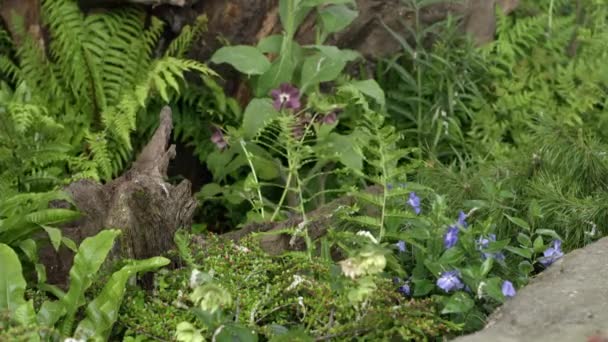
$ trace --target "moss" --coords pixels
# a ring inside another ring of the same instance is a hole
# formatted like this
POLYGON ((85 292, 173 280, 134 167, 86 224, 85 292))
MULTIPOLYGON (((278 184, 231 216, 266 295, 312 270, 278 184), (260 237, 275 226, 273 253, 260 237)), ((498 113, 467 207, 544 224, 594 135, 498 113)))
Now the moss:
MULTIPOLYGON (((352 280, 343 277, 333 263, 317 258, 311 261, 301 254, 291 254, 280 257, 270 257, 263 253, 252 240, 240 241, 240 246, 209 236, 204 247, 190 243, 191 260, 203 272, 213 272, 215 280, 233 296, 233 306, 224 310, 228 317, 235 317, 239 323, 248 325, 263 336, 269 337, 278 329, 291 329, 304 328, 310 336, 318 337, 330 337, 334 340, 357 338, 367 340, 398 338, 408 340, 423 340, 452 333, 458 330, 457 326, 440 318, 432 299, 411 300, 398 293, 390 279, 380 278, 376 280, 376 289, 364 306, 351 303, 347 297, 347 291, 355 285, 352 280), (296 276, 303 280, 298 286, 292 286, 296 276)), ((188 301, 190 269, 182 269, 160 272, 156 275, 154 291, 148 292, 135 288, 129 291, 122 307, 115 334, 126 336, 146 336, 166 340, 172 339, 177 324, 182 321, 188 321, 200 327, 192 311, 185 307, 193 305, 188 301)))

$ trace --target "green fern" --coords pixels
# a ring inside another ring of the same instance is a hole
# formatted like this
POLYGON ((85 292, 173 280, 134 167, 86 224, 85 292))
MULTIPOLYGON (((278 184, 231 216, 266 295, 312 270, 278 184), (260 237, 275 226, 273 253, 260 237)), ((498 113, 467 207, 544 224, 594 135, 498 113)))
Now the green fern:
MULTIPOLYGON (((131 135, 137 128, 137 118, 147 107, 157 93, 165 104, 179 97, 179 92, 187 87, 182 75, 187 72, 210 76, 215 74, 202 63, 168 55, 159 59, 154 59, 154 51, 163 29, 163 23, 158 19, 153 17, 147 25, 144 11, 136 7, 126 7, 111 11, 84 16, 75 0, 42 0, 42 16, 50 31, 51 38, 47 55, 40 45, 28 36, 16 50, 16 63, 7 57, 0 58, 0 76, 7 80, 13 88, 26 87, 32 96, 21 106, 9 106, 16 129, 24 130, 35 117, 36 127, 39 122, 57 123, 63 127, 61 133, 57 132, 57 139, 73 146, 63 159, 64 164, 75 178, 83 177, 107 180, 116 175, 126 167, 132 156, 133 150, 131 135)), ((173 44, 170 52, 183 56, 189 44, 203 28, 200 21, 194 29, 187 28, 183 38, 173 44)))

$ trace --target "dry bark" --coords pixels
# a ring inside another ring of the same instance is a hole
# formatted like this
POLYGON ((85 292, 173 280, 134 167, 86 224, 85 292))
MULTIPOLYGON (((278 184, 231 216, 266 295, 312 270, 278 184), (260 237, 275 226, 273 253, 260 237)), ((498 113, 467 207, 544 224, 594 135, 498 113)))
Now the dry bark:
MULTIPOLYGON (((175 145, 169 146, 172 123, 171 109, 165 106, 160 114, 160 124, 153 137, 140 154, 130 170, 116 179, 106 184, 102 184, 89 180, 83 180, 72 183, 65 189, 72 197, 77 208, 84 214, 82 218, 63 227, 63 234, 79 243, 85 238, 96 234, 103 229, 114 228, 122 230, 122 235, 112 252, 111 259, 122 258, 142 259, 162 254, 173 247, 173 236, 177 229, 191 225, 192 217, 197 203, 191 193, 190 182, 186 180, 174 186, 165 181, 169 161, 175 156, 175 145)), ((50 283, 65 284, 73 256, 72 252, 63 247, 56 253, 50 248, 41 249, 41 258, 47 267, 50 283)), ((64 206, 68 203, 58 203, 57 206, 64 206)))

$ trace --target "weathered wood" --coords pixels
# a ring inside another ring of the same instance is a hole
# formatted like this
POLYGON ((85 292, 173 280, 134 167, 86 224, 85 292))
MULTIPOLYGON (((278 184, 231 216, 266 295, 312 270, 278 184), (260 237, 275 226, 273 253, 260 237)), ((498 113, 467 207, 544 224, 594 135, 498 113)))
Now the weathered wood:
MULTIPOLYGON (((169 160, 175 156, 175 147, 169 143, 172 126, 171 108, 165 106, 160 114, 160 124, 151 140, 138 156, 131 169, 117 179, 103 185, 90 180, 83 180, 72 183, 65 189, 72 197, 76 206, 84 215, 81 219, 63 227, 63 233, 78 243, 88 236, 93 236, 103 229, 112 228, 122 229, 122 234, 112 253, 112 258, 123 258, 142 259, 162 254, 173 247, 173 236, 177 229, 191 225, 192 218, 197 202, 192 196, 189 181, 183 181, 176 186, 165 182, 169 160)), ((72 259, 72 253, 62 246, 60 253, 56 253, 50 248, 41 249, 42 259, 47 267, 50 283, 65 284, 72 259)))
MULTIPOLYGON (((307 229, 309 236, 313 241, 325 235, 330 227, 337 227, 339 224, 339 218, 338 211, 345 207, 349 207, 356 203, 356 199, 351 195, 345 195, 320 207, 313 211, 306 214, 307 221, 305 227, 302 227, 303 219, 300 215, 295 216, 283 221, 273 222, 251 223, 236 231, 230 232, 222 235, 222 237, 230 240, 237 241, 253 233, 260 233, 262 232, 271 233, 260 237, 259 242, 261 248, 270 255, 278 255, 286 251, 293 250, 305 250, 306 244, 304 239, 300 237, 294 239, 292 235, 283 233, 271 234, 286 229, 298 229, 298 227, 307 229)), ((382 188, 375 186, 370 186, 365 191, 372 194, 381 194, 382 188)), ((375 208, 363 208, 364 212, 373 215, 378 213, 372 213, 375 208)))

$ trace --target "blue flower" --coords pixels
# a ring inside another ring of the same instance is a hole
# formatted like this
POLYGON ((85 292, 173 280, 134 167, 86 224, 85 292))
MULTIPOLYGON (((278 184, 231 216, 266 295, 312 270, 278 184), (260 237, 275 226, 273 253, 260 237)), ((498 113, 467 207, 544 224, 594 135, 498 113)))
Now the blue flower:
POLYGON ((561 249, 561 244, 563 243, 559 240, 554 240, 553 242, 553 246, 549 248, 543 252, 544 256, 539 259, 539 261, 543 266, 547 267, 563 256, 564 254, 561 249))
POLYGON ((395 244, 399 251, 402 252, 402 253, 407 251, 406 245, 405 241, 401 240, 400 240, 395 244))
POLYGON ((446 292, 463 289, 464 285, 458 276, 459 275, 457 269, 452 271, 444 272, 441 276, 437 281, 437 286, 446 292))
POLYGON ((455 246, 458 240, 459 227, 455 226, 450 226, 444 236, 444 245, 446 249, 447 249, 451 248, 455 246))
POLYGON ((513 285, 510 281, 506 280, 505 280, 502 285, 502 292, 505 297, 513 297, 516 295, 516 291, 513 285))
POLYGON ((490 242, 495 242, 496 240, 496 235, 494 234, 489 234, 487 238, 481 237, 477 240, 477 249, 481 251, 482 253, 482 260, 486 260, 488 258, 495 258, 493 259, 501 261, 505 260, 505 256, 502 252, 492 253, 483 252, 483 249, 485 249, 489 247, 490 242))
POLYGON ((419 214, 421 210, 420 205, 420 198, 414 193, 416 192, 410 192, 408 201, 407 202, 414 210, 416 214, 419 214))
POLYGON ((398 292, 399 292, 407 296, 410 296, 411 290, 411 289, 408 283, 404 284, 398 288, 398 292))
POLYGON ((468 224, 467 224, 466 220, 467 216, 463 211, 460 211, 457 223, 464 228, 466 228, 468 224))

